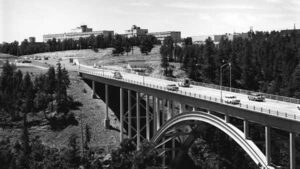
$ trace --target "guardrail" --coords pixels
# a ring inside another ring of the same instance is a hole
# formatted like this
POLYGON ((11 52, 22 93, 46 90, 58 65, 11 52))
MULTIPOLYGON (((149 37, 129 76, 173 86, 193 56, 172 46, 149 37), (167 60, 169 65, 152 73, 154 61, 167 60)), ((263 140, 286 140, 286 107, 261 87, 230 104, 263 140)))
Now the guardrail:
MULTIPOLYGON (((300 99, 276 95, 264 93, 262 93, 266 98, 279 101, 287 102, 291 103, 300 104, 300 99)), ((247 95, 253 92, 255 91, 243 90, 245 89, 231 88, 230 90, 230 87, 222 86, 222 90, 230 92, 245 94, 247 95)), ((207 83, 192 81, 191 82, 192 86, 193 85, 211 88, 220 90, 220 85, 216 85, 207 83)), ((146 75, 147 76, 155 78, 157 78, 171 81, 178 82, 182 80, 180 79, 156 75, 146 75)), ((134 74, 143 75, 144 75, 146 74, 131 71, 119 70, 117 71, 134 74)), ((99 69, 109 70, 116 71, 115 69, 104 67, 100 67, 99 69)), ((89 67, 90 69, 90 66, 86 66, 84 67, 89 67)))
POLYGON ((111 75, 105 75, 104 73, 100 73, 89 71, 80 70, 79 72, 81 72, 89 74, 103 77, 116 80, 122 81, 134 84, 143 86, 157 89, 165 91, 172 92, 186 96, 187 96, 199 99, 206 100, 214 102, 217 102, 221 104, 228 105, 226 106, 238 107, 246 109, 251 110, 258 112, 275 116, 282 118, 286 118, 295 120, 300 121, 300 115, 288 113, 286 112, 281 112, 277 110, 273 110, 264 108, 262 107, 258 107, 246 104, 233 105, 224 103, 221 99, 209 96, 183 91, 179 90, 180 91, 173 91, 167 90, 167 88, 163 86, 156 85, 142 82, 137 81, 128 79, 116 79, 111 75))

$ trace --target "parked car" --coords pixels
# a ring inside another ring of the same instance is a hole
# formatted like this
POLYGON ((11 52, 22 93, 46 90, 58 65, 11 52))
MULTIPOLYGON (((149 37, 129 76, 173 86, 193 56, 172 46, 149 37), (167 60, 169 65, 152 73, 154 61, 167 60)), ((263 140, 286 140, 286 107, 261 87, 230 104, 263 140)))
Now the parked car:
POLYGON ((190 87, 190 80, 188 79, 184 79, 182 82, 178 83, 179 87, 190 87))
POLYGON ((177 84, 168 84, 167 86, 167 90, 174 91, 178 91, 179 90, 178 86, 175 85, 177 84))
POLYGON ((239 99, 238 100, 236 96, 232 95, 227 95, 222 99, 226 102, 224 103, 231 104, 240 104, 240 100, 239 99))
POLYGON ((255 92, 251 93, 248 95, 248 99, 254 101, 261 101, 261 102, 265 101, 265 96, 261 93, 253 93, 255 92))
POLYGON ((120 72, 119 71, 115 71, 114 74, 114 76, 113 77, 117 79, 122 79, 123 78, 120 72))
POLYGON ((22 63, 32 63, 32 61, 28 60, 23 60, 22 63))

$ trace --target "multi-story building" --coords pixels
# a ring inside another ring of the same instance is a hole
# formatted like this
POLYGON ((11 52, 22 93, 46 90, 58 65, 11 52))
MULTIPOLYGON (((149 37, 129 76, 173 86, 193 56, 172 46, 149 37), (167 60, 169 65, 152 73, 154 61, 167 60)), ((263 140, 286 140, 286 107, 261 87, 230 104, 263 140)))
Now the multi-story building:
POLYGON ((148 35, 152 35, 162 42, 165 38, 169 36, 172 37, 175 42, 180 42, 181 40, 181 32, 179 31, 170 31, 158 32, 154 32, 148 33, 148 29, 142 29, 139 27, 135 25, 133 25, 131 29, 127 30, 125 30, 125 34, 119 34, 122 35, 124 37, 130 38, 131 37, 139 37, 148 35))
POLYGON ((140 29, 142 28, 135 26, 137 25, 133 25, 131 29, 127 30, 125 30, 125 34, 122 35, 129 38, 132 37, 138 37, 147 35, 148 31, 148 29, 140 29))
POLYGON ((62 41, 66 39, 72 39, 77 40, 80 38, 87 38, 91 36, 92 35, 96 36, 98 35, 102 35, 105 37, 109 37, 109 36, 113 37, 114 35, 114 31, 105 30, 99 31, 92 31, 92 28, 89 28, 85 25, 83 25, 79 27, 72 30, 72 32, 67 33, 53 34, 49 34, 43 35, 43 41, 46 42, 49 40, 52 40, 54 37, 56 40, 60 40, 62 41))
POLYGON ((195 44, 204 44, 207 38, 208 40, 209 36, 213 41, 214 39, 214 35, 201 35, 199 36, 192 36, 191 39, 192 37, 192 42, 195 44))
POLYGON ((152 35, 162 42, 165 38, 170 36, 173 40, 175 42, 180 42, 181 40, 181 32, 179 31, 167 31, 163 32, 152 32, 147 35, 152 35))

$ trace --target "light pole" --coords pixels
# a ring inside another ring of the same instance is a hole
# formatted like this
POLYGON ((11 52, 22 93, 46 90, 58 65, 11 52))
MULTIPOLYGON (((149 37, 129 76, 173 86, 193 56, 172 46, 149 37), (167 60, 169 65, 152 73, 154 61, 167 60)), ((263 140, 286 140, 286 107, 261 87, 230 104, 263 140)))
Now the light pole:
POLYGON ((221 102, 223 102, 222 93, 222 68, 228 65, 230 69, 230 93, 231 91, 231 63, 229 62, 230 63, 226 63, 220 66, 220 86, 221 98, 221 102))

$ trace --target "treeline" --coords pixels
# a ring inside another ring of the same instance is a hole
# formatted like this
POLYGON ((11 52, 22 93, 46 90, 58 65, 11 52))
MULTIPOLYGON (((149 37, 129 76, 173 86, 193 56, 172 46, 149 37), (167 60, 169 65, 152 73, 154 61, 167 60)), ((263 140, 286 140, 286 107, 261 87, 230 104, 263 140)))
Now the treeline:
MULTIPOLYGON (((172 39, 168 38, 164 41, 160 51, 162 56, 162 66, 166 75, 172 76, 172 67, 170 67, 169 62, 179 62, 190 78, 197 81, 218 84, 220 84, 220 66, 231 62, 232 78, 232 87, 258 91, 275 94, 300 98, 300 71, 299 56, 300 36, 295 31, 289 34, 284 34, 280 32, 272 31, 274 32, 248 32, 249 38, 235 38, 233 41, 223 38, 217 46, 209 37, 202 45, 193 44, 191 38, 185 39, 182 47, 173 43, 172 39)), ((222 70, 223 85, 229 86, 230 82, 229 67, 225 65, 222 70)))
POLYGON ((6 43, 0 44, 0 53, 5 53, 17 56, 24 55, 39 53, 47 52, 62 51, 69 50, 92 49, 95 51, 98 51, 98 48, 104 49, 110 47, 115 47, 114 54, 123 54, 124 52, 128 53, 132 50, 133 46, 139 46, 142 53, 147 54, 150 52, 154 44, 159 44, 160 42, 153 36, 149 35, 141 37, 133 37, 129 38, 119 35, 113 36, 115 37, 109 36, 105 37, 102 35, 98 35, 96 36, 92 35, 87 38, 79 38, 79 40, 70 39, 66 39, 62 41, 56 39, 48 40, 46 43, 42 42, 30 42, 26 39, 19 44, 19 42, 15 41, 11 43, 6 43))
POLYGON ((138 37, 125 38, 120 35, 116 35, 112 45, 115 49, 113 50, 113 54, 118 55, 120 54, 123 55, 125 51, 127 54, 132 51, 133 46, 137 46, 139 47, 142 54, 144 54, 148 55, 148 53, 150 53, 155 44, 160 44, 160 41, 156 39, 156 37, 149 35, 138 37))
POLYGON ((11 64, 7 61, 3 66, 2 72, 0 78, 0 121, 1 127, 9 127, 12 123, 12 122, 21 120, 26 114, 31 113, 43 112, 45 114, 45 118, 49 121, 51 125, 55 130, 71 123, 73 124, 75 121, 74 115, 68 112, 73 105, 73 100, 68 96, 67 92, 70 82, 67 70, 61 67, 60 63, 57 64, 57 68, 50 67, 47 73, 37 76, 33 81, 28 71, 24 76, 21 70, 17 70, 15 65, 11 64))
POLYGON ((0 163, 2 169, 77 169, 81 168, 88 169, 101 169, 105 168, 116 169, 162 169, 161 160, 153 144, 148 141, 142 143, 140 150, 136 150, 136 146, 132 140, 126 139, 120 144, 120 148, 113 151, 112 154, 105 154, 104 150, 100 148, 91 148, 90 143, 91 133, 85 133, 85 137, 82 139, 84 146, 82 147, 79 143, 79 137, 74 133, 70 136, 66 147, 55 148, 44 144, 42 142, 38 136, 34 138, 30 139, 30 134, 25 126, 23 127, 23 131, 18 140, 14 141, 7 138, 0 138, 0 163))

